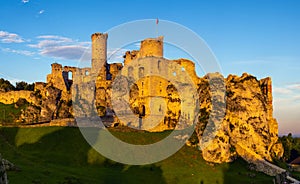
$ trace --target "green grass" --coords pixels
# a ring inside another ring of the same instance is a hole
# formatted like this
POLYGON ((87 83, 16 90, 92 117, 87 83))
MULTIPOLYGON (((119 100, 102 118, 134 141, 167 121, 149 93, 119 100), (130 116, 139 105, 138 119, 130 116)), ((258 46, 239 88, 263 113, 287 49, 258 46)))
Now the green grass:
POLYGON ((20 107, 16 108, 15 105, 16 104, 6 104, 0 103, 0 125, 3 124, 7 124, 5 125, 12 124, 11 122, 13 122, 20 116, 21 112, 21 110, 26 108, 26 105, 24 105, 20 107))
MULTIPOLYGON (((172 156, 165 160, 154 164, 142 166, 135 166, 125 165, 111 161, 105 158, 92 149, 82 136, 78 128, 56 127, 18 128, 12 128, 2 127, 0 130, 0 152, 2 156, 14 163, 22 170, 20 171, 9 171, 8 175, 10 183, 15 184, 44 184, 107 183, 153 183, 157 184, 162 183, 186 183, 190 184, 211 183, 272 183, 273 178, 257 172, 248 170, 247 165, 243 160, 239 159, 233 163, 227 164, 210 165, 203 160, 199 151, 195 148, 185 146, 172 156)), ((132 143, 141 144, 158 141, 169 134, 170 132, 155 133, 141 132, 122 132, 115 130, 110 130, 115 136, 132 143)))
POLYGON ((292 171, 291 174, 295 179, 300 180, 300 172, 298 171, 292 171))

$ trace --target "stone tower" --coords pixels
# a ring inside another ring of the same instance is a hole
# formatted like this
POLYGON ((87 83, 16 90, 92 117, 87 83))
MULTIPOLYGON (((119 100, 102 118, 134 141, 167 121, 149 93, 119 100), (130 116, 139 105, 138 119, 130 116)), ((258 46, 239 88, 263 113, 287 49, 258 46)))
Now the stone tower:
POLYGON ((108 34, 104 33, 95 33, 91 35, 92 45, 92 68, 91 73, 93 74, 97 74, 101 78, 105 79, 106 77, 107 57, 107 42, 108 34))
POLYGON ((143 57, 152 56, 159 57, 163 57, 163 36, 159 36, 158 38, 152 38, 146 39, 141 42, 140 53, 139 51, 140 57, 143 57))

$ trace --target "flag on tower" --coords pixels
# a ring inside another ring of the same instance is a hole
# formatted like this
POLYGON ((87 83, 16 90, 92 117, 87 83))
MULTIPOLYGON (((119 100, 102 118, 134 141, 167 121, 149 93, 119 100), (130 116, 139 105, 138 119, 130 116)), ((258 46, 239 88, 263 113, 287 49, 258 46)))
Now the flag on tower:
POLYGON ((159 23, 159 19, 157 17, 156 22, 157 25, 159 23))

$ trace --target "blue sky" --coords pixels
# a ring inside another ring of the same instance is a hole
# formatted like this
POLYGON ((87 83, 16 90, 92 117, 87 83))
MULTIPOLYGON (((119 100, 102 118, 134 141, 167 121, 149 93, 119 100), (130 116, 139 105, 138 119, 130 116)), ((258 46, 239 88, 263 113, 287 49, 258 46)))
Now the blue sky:
POLYGON ((67 65, 77 65, 77 62, 83 51, 89 47, 90 35, 95 32, 104 32, 117 25, 130 21, 145 19, 159 19, 172 21, 183 25, 192 30, 205 40, 218 59, 224 76, 231 74, 241 75, 244 71, 260 78, 271 76, 273 81, 274 115, 278 120, 280 133, 284 134, 289 132, 300 134, 299 120, 300 116, 300 29, 300 1, 253 0, 243 1, 123 1, 78 0, 74 1, 63 1, 53 0, 49 1, 33 0, 2 0, 0 4, 0 76, 13 81, 24 80, 28 82, 45 81, 46 76, 50 71, 50 64, 55 61, 67 65))

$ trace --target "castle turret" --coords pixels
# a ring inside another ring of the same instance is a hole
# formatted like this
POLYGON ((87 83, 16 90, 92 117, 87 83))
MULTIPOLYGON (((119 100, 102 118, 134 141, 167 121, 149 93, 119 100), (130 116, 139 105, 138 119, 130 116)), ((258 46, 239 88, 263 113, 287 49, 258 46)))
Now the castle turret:
POLYGON ((152 56, 159 57, 163 57, 163 36, 161 36, 157 38, 152 38, 146 39, 141 42, 141 48, 140 46, 139 56, 142 57, 152 56))
POLYGON ((105 78, 106 74, 107 60, 107 42, 108 34, 104 33, 95 33, 91 35, 92 43, 92 69, 91 73, 99 75, 101 77, 105 78))
POLYGON ((56 73, 60 74, 62 71, 62 65, 57 63, 53 63, 52 65, 51 63, 52 73, 56 73))

